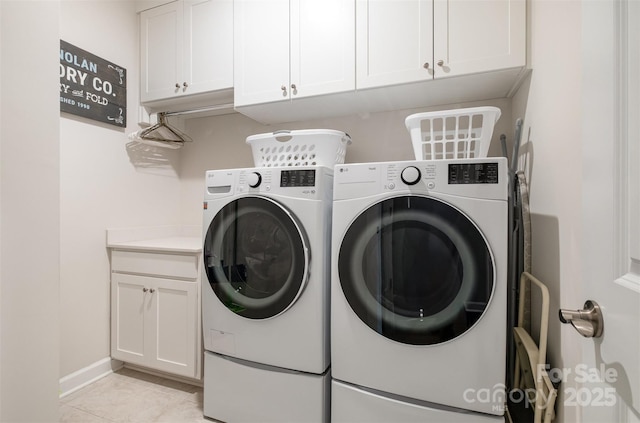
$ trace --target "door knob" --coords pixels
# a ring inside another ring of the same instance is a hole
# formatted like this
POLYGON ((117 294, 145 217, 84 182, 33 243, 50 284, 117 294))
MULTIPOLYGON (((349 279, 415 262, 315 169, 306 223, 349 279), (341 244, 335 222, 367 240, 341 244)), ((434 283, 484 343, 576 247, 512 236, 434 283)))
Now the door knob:
POLYGON ((570 323, 582 336, 590 338, 602 336, 604 325, 602 312, 600 307, 595 301, 587 300, 584 305, 584 308, 580 310, 575 310, 559 309, 559 318, 561 322, 565 324, 570 323))

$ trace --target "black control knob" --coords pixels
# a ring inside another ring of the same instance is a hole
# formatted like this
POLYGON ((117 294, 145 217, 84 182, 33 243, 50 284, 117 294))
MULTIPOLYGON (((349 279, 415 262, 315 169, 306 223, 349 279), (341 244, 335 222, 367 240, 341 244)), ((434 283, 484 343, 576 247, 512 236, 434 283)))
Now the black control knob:
POLYGON ((410 185, 414 185, 420 181, 421 177, 421 172, 417 167, 413 166, 409 166, 402 170, 401 175, 401 179, 405 184, 410 185))
POLYGON ((262 177, 260 173, 256 172, 251 172, 247 177, 247 181, 249 186, 253 188, 254 188, 258 187, 261 183, 262 181, 262 177))

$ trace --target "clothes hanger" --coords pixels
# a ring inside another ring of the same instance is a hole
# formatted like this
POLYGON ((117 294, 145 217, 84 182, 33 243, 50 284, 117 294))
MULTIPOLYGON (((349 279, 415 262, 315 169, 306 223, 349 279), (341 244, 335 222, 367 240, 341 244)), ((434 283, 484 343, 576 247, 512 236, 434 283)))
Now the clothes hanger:
POLYGON ((144 144, 161 147, 176 149, 182 147, 185 142, 192 142, 191 138, 169 124, 166 119, 166 113, 158 113, 158 123, 146 129, 134 133, 129 136, 130 139, 144 144))

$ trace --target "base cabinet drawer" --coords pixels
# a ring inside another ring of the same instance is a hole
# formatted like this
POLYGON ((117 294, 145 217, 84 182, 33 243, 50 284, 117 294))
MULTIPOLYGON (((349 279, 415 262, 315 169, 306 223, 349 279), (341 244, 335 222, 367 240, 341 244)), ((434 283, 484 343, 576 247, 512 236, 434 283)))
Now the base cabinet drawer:
POLYGON ((198 279, 198 265, 199 255, 189 254, 171 254, 151 252, 146 252, 119 250, 113 249, 111 255, 111 266, 113 272, 131 273, 145 275, 164 276, 177 278, 194 279, 198 279))

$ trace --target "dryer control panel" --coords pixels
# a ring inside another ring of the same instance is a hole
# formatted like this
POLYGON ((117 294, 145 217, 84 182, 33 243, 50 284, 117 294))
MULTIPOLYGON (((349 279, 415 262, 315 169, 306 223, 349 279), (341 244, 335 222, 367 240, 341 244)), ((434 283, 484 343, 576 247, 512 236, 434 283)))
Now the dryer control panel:
POLYGON ((483 162, 481 163, 452 163, 448 164, 448 183, 451 184, 499 184, 499 167, 497 162, 483 162))
POLYGON ((334 200, 359 198, 386 193, 446 194, 488 199, 504 200, 508 199, 508 172, 506 158, 486 158, 482 159, 417 161, 385 162, 337 165, 335 169, 334 200))

